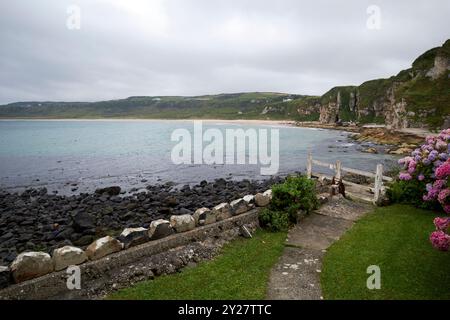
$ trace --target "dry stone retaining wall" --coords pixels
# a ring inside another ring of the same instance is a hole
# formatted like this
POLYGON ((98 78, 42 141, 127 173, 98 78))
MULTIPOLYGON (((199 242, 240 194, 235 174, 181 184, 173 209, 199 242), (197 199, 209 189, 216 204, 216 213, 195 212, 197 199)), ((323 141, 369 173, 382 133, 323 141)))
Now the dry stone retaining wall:
POLYGON ((105 271, 132 263, 137 260, 197 241, 202 241, 210 237, 219 238, 224 231, 249 224, 254 226, 258 219, 258 211, 255 206, 269 203, 271 194, 269 190, 263 194, 258 194, 258 200, 264 200, 255 202, 253 195, 232 201, 231 204, 225 203, 220 204, 210 210, 209 208, 200 208, 192 215, 171 216, 170 221, 158 219, 152 222, 149 229, 141 228, 126 228, 118 238, 107 236, 96 240, 84 251, 78 247, 66 246, 55 250, 51 256, 41 252, 26 252, 19 255, 8 268, 1 268, 0 273, 0 286, 5 287, 0 293, 0 299, 42 299, 63 294, 68 291, 66 283, 68 276, 65 269, 72 265, 79 265, 84 281, 100 277, 105 271))

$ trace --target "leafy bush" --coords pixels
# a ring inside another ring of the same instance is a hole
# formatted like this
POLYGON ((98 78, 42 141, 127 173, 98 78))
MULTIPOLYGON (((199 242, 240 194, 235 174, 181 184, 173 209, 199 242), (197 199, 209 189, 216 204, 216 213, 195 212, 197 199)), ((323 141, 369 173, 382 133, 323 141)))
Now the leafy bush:
POLYGON ((399 175, 399 179, 403 181, 402 187, 412 189, 417 188, 422 191, 416 201, 420 200, 432 203, 440 203, 445 212, 450 213, 450 143, 450 129, 445 129, 437 136, 430 136, 426 138, 425 144, 413 151, 410 156, 404 158, 399 160, 399 164, 403 166, 403 170, 399 175))
MULTIPOLYGON (((421 147, 414 150, 409 156, 399 160, 399 164, 403 166, 403 171, 399 175, 400 182, 390 191, 390 195, 395 199, 405 199, 418 206, 428 205, 434 207, 439 207, 448 214, 450 213, 450 128, 442 131, 439 135, 427 137, 425 142, 421 147), (422 205, 419 200, 423 201, 422 205)), ((430 240, 434 247, 443 251, 448 251, 450 248, 450 235, 448 234, 450 222, 450 218, 438 218, 435 221, 436 230, 431 234, 430 240)))
POLYGON ((268 208, 264 208, 259 214, 259 218, 260 224, 268 230, 274 232, 281 231, 285 231, 289 228, 290 224, 289 215, 282 211, 275 211, 268 208))
POLYGON ((264 210, 260 213, 260 221, 261 225, 273 231, 286 230, 290 224, 296 223, 299 210, 304 210, 307 214, 318 207, 318 202, 315 191, 315 182, 303 176, 299 175, 300 176, 289 176, 284 183, 272 186, 272 199, 269 207, 264 210))
POLYGON ((440 206, 437 201, 425 201, 422 199, 426 185, 425 183, 415 180, 408 181, 400 180, 395 180, 389 187, 386 192, 387 198, 388 196, 390 202, 393 203, 410 204, 416 207, 424 209, 433 210, 438 210, 440 206))

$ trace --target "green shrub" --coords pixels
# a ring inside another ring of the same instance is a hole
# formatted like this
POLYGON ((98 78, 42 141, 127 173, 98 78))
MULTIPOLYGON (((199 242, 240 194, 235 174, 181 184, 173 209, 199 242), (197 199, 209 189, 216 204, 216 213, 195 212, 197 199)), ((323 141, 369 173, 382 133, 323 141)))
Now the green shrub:
POLYGON ((261 225, 273 231, 286 230, 289 226, 289 225, 297 222, 298 211, 303 209, 307 214, 318 207, 318 202, 315 191, 315 185, 314 181, 303 176, 299 175, 300 176, 289 176, 283 183, 272 186, 272 199, 269 207, 261 211, 260 216, 260 221, 261 225))
POLYGON ((289 215, 282 211, 274 211, 268 208, 265 208, 260 211, 259 218, 260 224, 266 229, 273 232, 283 231, 287 231, 290 225, 289 215))
POLYGON ((389 187, 386 192, 387 197, 391 203, 409 204, 419 208, 433 210, 439 210, 439 203, 436 201, 423 201, 424 190, 426 189, 425 183, 415 179, 410 181, 398 180, 394 181, 389 187))

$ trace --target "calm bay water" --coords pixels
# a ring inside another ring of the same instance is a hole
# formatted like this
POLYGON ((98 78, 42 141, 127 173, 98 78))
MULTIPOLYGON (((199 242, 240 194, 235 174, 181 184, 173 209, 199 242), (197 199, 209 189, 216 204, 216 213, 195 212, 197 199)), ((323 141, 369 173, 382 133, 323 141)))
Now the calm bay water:
MULTIPOLYGON (((119 185, 126 189, 170 181, 181 184, 192 183, 218 178, 243 179, 260 179, 260 165, 174 165, 171 160, 171 151, 176 142, 171 141, 171 135, 174 129, 184 128, 193 133, 193 121, 128 121, 124 120, 104 121, 71 121, 67 120, 55 121, 33 121, 15 120, 13 121, 0 121, 0 188, 16 190, 32 186, 46 186, 50 192, 56 190, 62 193, 77 192, 91 191, 100 186, 111 185, 119 185)), ((333 162, 340 158, 345 166, 373 171, 377 163, 389 164, 392 160, 391 156, 361 153, 360 147, 348 141, 346 132, 338 131, 266 125, 261 125, 213 122, 203 122, 204 129, 217 128, 221 130, 241 128, 269 129, 278 128, 280 133, 280 165, 279 174, 284 175, 305 169, 307 150, 312 150, 314 157, 322 161, 333 162)))

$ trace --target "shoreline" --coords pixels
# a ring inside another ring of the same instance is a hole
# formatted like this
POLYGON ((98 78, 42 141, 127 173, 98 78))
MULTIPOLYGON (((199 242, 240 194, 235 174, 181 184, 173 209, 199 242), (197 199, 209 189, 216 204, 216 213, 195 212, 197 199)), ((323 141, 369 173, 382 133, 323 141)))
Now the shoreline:
POLYGON ((11 121, 38 121, 42 122, 47 121, 61 122, 65 121, 72 122, 84 122, 82 121, 91 122, 158 122, 162 121, 167 122, 190 122, 194 121, 213 122, 231 123, 254 124, 284 125, 289 126, 296 126, 296 121, 292 120, 274 120, 252 119, 205 119, 201 118, 185 119, 167 119, 165 118, 161 119, 129 118, 88 118, 84 119, 76 118, 62 118, 58 119, 52 118, 0 118, 0 122, 2 121, 6 122, 11 121))

